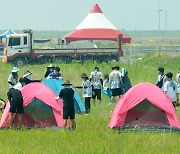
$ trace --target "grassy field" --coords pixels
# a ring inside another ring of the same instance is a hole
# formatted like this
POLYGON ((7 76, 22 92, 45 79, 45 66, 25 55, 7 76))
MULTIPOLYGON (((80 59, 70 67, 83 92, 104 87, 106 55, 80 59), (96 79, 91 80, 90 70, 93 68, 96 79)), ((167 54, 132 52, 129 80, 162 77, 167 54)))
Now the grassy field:
MULTIPOLYGON (((107 106, 109 99, 105 96, 103 96, 102 104, 92 105, 92 111, 90 115, 76 115, 77 127, 77 131, 64 131, 56 129, 52 129, 8 130, 1 130, 0 134, 0 153, 90 153, 88 154, 97 153, 169 153, 180 153, 179 142, 180 144, 180 134, 173 132, 127 131, 113 131, 107 127, 111 113, 114 107, 115 106, 107 106)), ((96 65, 99 67, 103 74, 111 72, 111 66, 118 64, 121 68, 124 67, 128 70, 130 79, 131 79, 133 85, 142 82, 148 82, 155 83, 157 76, 157 69, 160 65, 165 68, 165 72, 171 71, 174 75, 178 72, 180 65, 180 56, 176 55, 165 55, 163 54, 159 55, 150 55, 135 63, 130 65, 119 62, 103 63, 101 64, 88 62, 85 64, 73 63, 67 64, 61 63, 53 64, 60 67, 64 80, 68 79, 75 85, 80 85, 82 81, 79 75, 84 72, 90 75, 90 73, 96 65)), ((4 99, 6 98, 6 93, 8 89, 7 79, 13 66, 9 64, 0 63, 1 66, 0 71, 0 84, 1 90, 0 97, 4 99)), ((19 75, 21 77, 24 71, 28 70, 32 71, 32 79, 43 79, 43 75, 48 64, 44 64, 40 65, 30 65, 20 68, 19 75)), ((180 111, 177 112, 180 118, 180 111)))

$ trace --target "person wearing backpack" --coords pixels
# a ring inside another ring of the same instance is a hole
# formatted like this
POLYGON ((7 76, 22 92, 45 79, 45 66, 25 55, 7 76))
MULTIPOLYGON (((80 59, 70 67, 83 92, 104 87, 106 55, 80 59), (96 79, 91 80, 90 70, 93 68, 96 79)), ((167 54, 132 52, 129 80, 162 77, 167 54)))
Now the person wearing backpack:
POLYGON ((157 80, 155 84, 163 91, 164 91, 165 78, 164 69, 163 67, 159 67, 158 70, 158 74, 159 74, 157 78, 157 80))

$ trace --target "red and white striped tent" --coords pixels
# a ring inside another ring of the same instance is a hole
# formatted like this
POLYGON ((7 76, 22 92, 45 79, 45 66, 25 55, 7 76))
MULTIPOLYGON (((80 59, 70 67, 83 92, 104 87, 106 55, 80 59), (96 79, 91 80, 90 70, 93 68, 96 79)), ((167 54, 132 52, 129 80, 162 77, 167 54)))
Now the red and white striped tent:
POLYGON ((69 35, 64 36, 63 40, 66 42, 70 42, 84 40, 106 40, 117 41, 117 37, 122 34, 122 42, 129 43, 130 43, 131 39, 131 38, 127 36, 117 29, 104 15, 97 3, 92 9, 91 11, 83 21, 77 26, 75 30, 68 34, 69 35))

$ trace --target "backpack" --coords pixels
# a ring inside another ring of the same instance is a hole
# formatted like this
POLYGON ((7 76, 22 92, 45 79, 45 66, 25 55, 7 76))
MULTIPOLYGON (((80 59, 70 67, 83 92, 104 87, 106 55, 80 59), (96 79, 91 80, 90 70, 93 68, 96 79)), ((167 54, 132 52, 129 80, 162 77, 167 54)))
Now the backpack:
POLYGON ((163 82, 165 75, 162 75, 160 81, 159 80, 156 84, 160 89, 163 85, 163 82))

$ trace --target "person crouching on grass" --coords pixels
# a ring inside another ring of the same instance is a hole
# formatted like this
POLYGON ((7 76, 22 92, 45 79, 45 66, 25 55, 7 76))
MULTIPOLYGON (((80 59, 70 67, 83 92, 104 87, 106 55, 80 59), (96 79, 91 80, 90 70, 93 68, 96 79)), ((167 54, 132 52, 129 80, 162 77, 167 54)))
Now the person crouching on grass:
POLYGON ((17 113, 18 119, 18 127, 21 127, 22 125, 22 115, 24 112, 23 102, 23 98, 21 93, 18 89, 10 88, 7 94, 8 99, 10 103, 10 119, 9 117, 10 127, 12 127, 13 126, 14 118, 13 118, 15 113, 17 113))
POLYGON ((74 103, 74 91, 70 86, 72 85, 68 79, 65 83, 64 81, 64 84, 62 84, 64 87, 65 88, 61 90, 59 96, 55 97, 56 101, 57 100, 60 98, 64 99, 63 100, 63 120, 64 118, 63 126, 61 126, 65 129, 66 129, 67 123, 69 118, 70 118, 72 125, 72 129, 75 130, 76 128, 75 114, 74 103))

